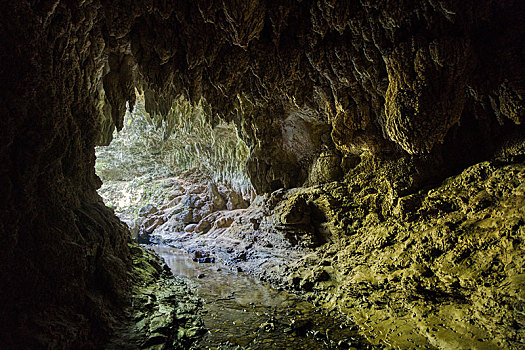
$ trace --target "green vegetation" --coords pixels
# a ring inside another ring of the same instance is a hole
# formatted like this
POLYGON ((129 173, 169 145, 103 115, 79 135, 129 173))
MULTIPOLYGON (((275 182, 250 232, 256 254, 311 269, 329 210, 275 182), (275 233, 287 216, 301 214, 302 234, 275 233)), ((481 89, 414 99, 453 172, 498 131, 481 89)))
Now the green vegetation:
POLYGON ((136 104, 132 112, 127 112, 122 130, 115 133, 111 145, 97 148, 97 156, 96 171, 103 181, 128 181, 146 175, 151 178, 162 178, 179 174, 191 168, 197 168, 205 178, 227 185, 238 192, 245 193, 251 190, 251 185, 245 171, 245 161, 249 153, 248 147, 238 136, 235 125, 222 122, 214 126, 209 123, 204 112, 202 104, 194 105, 183 99, 177 99, 166 117, 151 116, 146 112, 143 96, 138 95, 136 104))

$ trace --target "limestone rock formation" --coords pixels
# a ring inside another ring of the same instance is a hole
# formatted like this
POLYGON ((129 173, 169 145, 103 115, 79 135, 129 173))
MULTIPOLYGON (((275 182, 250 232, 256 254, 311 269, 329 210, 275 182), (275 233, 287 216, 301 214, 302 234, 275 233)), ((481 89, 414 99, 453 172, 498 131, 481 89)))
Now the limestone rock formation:
POLYGON ((254 191, 245 169, 245 162, 249 152, 245 143, 240 139, 234 124, 225 122, 213 123, 209 121, 201 104, 195 106, 183 99, 177 99, 165 117, 145 112, 145 96, 137 93, 133 111, 125 114, 122 130, 113 132, 111 145, 96 148, 97 161, 96 166, 97 175, 105 182, 111 181, 130 180, 147 175, 151 178, 165 177, 199 169, 195 176, 200 176, 214 182, 226 184, 235 190, 246 194, 254 191))
POLYGON ((213 218, 214 223, 209 231, 186 234, 154 232, 158 241, 193 251, 207 251, 231 265, 287 289, 294 290, 330 309, 342 311, 351 316, 371 342, 403 349, 422 347, 445 349, 521 349, 525 343, 525 320, 523 316, 525 281, 523 274, 525 251, 525 167, 523 163, 505 165, 483 162, 466 169, 459 175, 445 180, 441 185, 398 198, 395 204, 389 204, 389 197, 376 190, 377 184, 368 179, 356 178, 348 182, 334 182, 326 185, 295 189, 258 197, 248 209, 218 212, 213 218))
MULTIPOLYGON (((315 273, 315 284, 296 279, 299 286, 314 290, 319 284, 347 278, 348 307, 367 296, 372 322, 381 323, 392 312, 430 328, 435 321, 426 319, 428 300, 445 300, 437 315, 456 314, 459 319, 481 323, 479 329, 467 326, 465 333, 477 335, 483 330, 495 337, 488 345, 515 348, 523 346, 522 248, 522 171, 518 163, 524 161, 524 89, 525 5, 524 1, 465 0, 384 1, 286 0, 107 1, 7 0, 0 3, 0 79, 2 86, 0 109, 0 237, 0 346, 6 348, 99 348, 106 344, 130 303, 135 281, 126 273, 133 268, 128 231, 103 204, 96 192, 101 182, 94 173, 95 145, 109 144, 115 128, 121 130, 126 109, 135 106, 135 88, 144 93, 146 110, 171 124, 175 119, 171 109, 177 99, 201 106, 210 125, 230 121, 250 153, 243 167, 258 195, 309 184, 314 191, 327 191, 319 201, 307 190, 303 197, 312 218, 300 235, 289 231, 272 242, 311 249, 341 236, 342 253, 326 251, 349 274, 341 277, 331 271, 315 273), (437 193, 420 193, 473 164, 489 159, 499 164, 468 169, 452 187, 437 193), (446 304, 452 298, 473 302, 473 311, 446 304), (382 298, 390 297, 399 304, 382 305, 382 298)), ((431 344, 461 344, 449 330, 434 337, 413 339, 431 344)), ((265 211, 280 210, 290 192, 282 191, 269 196, 265 211)), ((389 334, 388 340, 406 346, 403 340, 389 334)), ((246 225, 263 225, 256 216, 246 225)), ((362 323, 373 328, 365 314, 362 323)), ((296 219, 292 211, 283 218, 296 219)))
POLYGON ((128 317, 118 328, 117 334, 111 340, 106 348, 123 349, 135 349, 139 348, 148 349, 163 348, 170 349, 187 349, 195 340, 196 336, 205 332, 203 324, 197 313, 202 302, 194 296, 185 281, 179 278, 174 279, 169 269, 158 257, 134 244, 130 244, 133 262, 133 268, 129 276, 134 283, 132 292, 133 298, 132 303, 133 307, 128 310, 128 317))
MULTIPOLYGON (((401 163, 410 162, 418 174, 405 173, 416 182, 432 181, 492 153, 510 133, 523 133, 522 127, 516 127, 523 119, 522 77, 521 68, 523 33, 518 13, 523 13, 523 5, 518 2, 498 4, 488 1, 457 4, 431 1, 420 4, 389 2, 382 4, 367 1, 337 2, 289 2, 284 5, 257 1, 245 8, 239 3, 233 1, 185 4, 176 9, 136 10, 136 27, 122 26, 128 33, 132 55, 136 58, 138 79, 150 95, 167 98, 181 94, 192 100, 204 98, 212 116, 235 121, 251 151, 246 169, 258 193, 304 184, 324 150, 343 159, 367 153, 404 159, 401 163), (160 23, 165 30, 152 40, 147 36, 147 23, 160 23)), ((149 108, 162 112, 163 107, 156 103, 149 108)), ((342 175, 336 169, 330 179, 342 175)))

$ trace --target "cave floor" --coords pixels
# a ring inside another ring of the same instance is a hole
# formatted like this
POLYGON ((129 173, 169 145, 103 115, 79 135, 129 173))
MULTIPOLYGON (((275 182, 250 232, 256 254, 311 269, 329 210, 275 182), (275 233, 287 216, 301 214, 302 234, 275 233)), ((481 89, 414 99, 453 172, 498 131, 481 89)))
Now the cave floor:
POLYGON ((359 327, 357 331, 371 343, 399 349, 423 348, 462 349, 523 349, 523 262, 525 183, 525 163, 505 164, 483 162, 472 166, 435 187, 399 198, 393 212, 385 216, 381 210, 381 194, 366 186, 331 183, 321 186, 277 191, 254 199, 248 208, 227 191, 185 179, 167 178, 105 184, 100 193, 121 219, 127 223, 135 239, 179 249, 190 254, 201 254, 227 266, 216 271, 218 265, 194 264, 175 274, 191 277, 204 294, 211 293, 214 285, 218 288, 204 304, 204 322, 210 332, 202 341, 202 348, 225 347, 226 342, 238 339, 237 345, 252 348, 281 348, 277 345, 263 345, 265 340, 284 343, 286 348, 297 348, 292 342, 318 341, 312 349, 338 345, 339 339, 357 338, 351 333, 341 333, 341 338, 321 338, 328 328, 333 334, 339 319, 321 315, 321 310, 339 311, 353 320, 359 327), (302 311, 312 318, 309 336, 287 335, 300 299, 289 299, 281 289, 292 292, 320 307, 302 311), (280 290, 268 289, 260 281, 266 282, 280 290), (271 303, 260 296, 273 295, 271 303), (243 302, 247 290, 252 300, 243 302), (254 302, 255 312, 243 313, 251 307, 254 302), (266 329, 276 329, 277 338, 266 329), (247 275, 259 280, 245 279, 247 275), (224 311, 226 318, 218 319, 224 311))
POLYGON ((370 349, 375 348, 358 335, 357 328, 347 317, 324 311, 292 294, 273 288, 269 285, 219 262, 201 263, 193 261, 191 256, 178 249, 159 246, 147 246, 161 256, 175 276, 188 278, 188 284, 192 290, 203 301, 202 317, 208 332, 194 345, 193 349, 370 349))

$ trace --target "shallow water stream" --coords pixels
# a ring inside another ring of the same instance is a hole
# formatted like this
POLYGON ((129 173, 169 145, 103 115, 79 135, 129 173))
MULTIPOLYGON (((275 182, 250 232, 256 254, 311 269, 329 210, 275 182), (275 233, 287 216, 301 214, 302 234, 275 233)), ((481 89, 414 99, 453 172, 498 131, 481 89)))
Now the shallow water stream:
POLYGON ((195 349, 372 349, 357 333, 357 328, 344 317, 336 315, 329 315, 309 302, 304 301, 289 293, 279 291, 260 281, 216 263, 198 263, 193 261, 191 257, 180 250, 166 247, 154 246, 150 248, 163 258, 175 275, 188 278, 194 291, 203 301, 202 317, 208 332, 195 347, 195 349))

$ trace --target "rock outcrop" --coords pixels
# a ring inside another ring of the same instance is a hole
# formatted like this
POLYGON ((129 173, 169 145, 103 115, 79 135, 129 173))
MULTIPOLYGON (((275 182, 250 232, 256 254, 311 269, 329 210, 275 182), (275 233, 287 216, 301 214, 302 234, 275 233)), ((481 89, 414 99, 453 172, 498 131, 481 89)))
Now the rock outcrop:
MULTIPOLYGON (((244 167, 257 194, 338 180, 349 193, 360 192, 359 200, 330 198, 312 208, 310 193, 292 203, 282 222, 298 245, 306 236, 307 248, 323 247, 335 229, 349 233, 360 232, 359 245, 346 238, 340 264, 367 266, 378 280, 366 280, 372 274, 364 270, 360 281, 354 268, 349 279, 377 289, 385 281, 388 290, 402 287, 417 296, 434 284, 426 298, 445 300, 451 295, 487 301, 487 305, 477 305, 467 319, 478 320, 504 346, 522 346, 523 298, 518 289, 522 282, 520 260, 507 261, 521 250, 522 222, 504 223, 496 218, 521 215, 520 183, 505 175, 505 171, 521 174, 518 168, 486 169, 489 179, 478 177, 480 190, 471 192, 460 183, 448 193, 465 197, 465 203, 418 193, 473 164, 489 159, 503 163, 524 161, 524 90, 525 4, 521 0, 411 1, 330 0, 244 1, 106 1, 2 0, 0 16, 0 79, 2 86, 0 109, 0 238, 0 339, 2 347, 35 348, 100 348, 108 339, 130 301, 135 282, 126 273, 133 268, 128 231, 103 204, 96 192, 101 183, 94 172, 95 144, 109 144, 114 129, 122 129, 126 105, 134 106, 136 89, 144 92, 146 110, 170 123, 170 109, 179 97, 196 104, 200 101, 212 126, 220 120, 234 123, 250 154, 244 167), (406 255, 398 263, 414 272, 395 274, 396 266, 379 266, 398 223, 403 229, 406 255), (336 211, 336 228, 324 223, 321 213, 336 211), (480 214, 488 204, 493 218, 470 218, 469 209, 480 214), (489 306, 499 312, 508 307, 509 313, 498 320, 487 314, 489 306), (413 215, 432 216, 426 229, 413 215), (506 272, 502 280, 491 280, 492 271, 506 272), (459 274, 456 265, 471 278, 448 280, 459 274), (379 229, 364 233, 376 220, 379 229), (312 216, 301 219, 297 208, 312 216), (301 235, 291 229, 301 226, 301 235)), ((356 300, 365 295, 363 289, 351 288, 356 300)), ((407 310, 421 314, 414 301, 407 310)), ((326 273, 316 280, 326 283, 326 273)))
POLYGON ((248 209, 219 212, 209 219, 212 223, 208 230, 182 233, 177 231, 153 231, 153 239, 194 252, 205 251, 235 268, 257 276, 278 286, 301 293, 307 298, 329 309, 341 311, 351 316, 372 343, 404 349, 421 348, 456 349, 521 349, 525 343, 525 320, 523 316, 525 281, 523 274, 525 251, 525 163, 505 165, 483 161, 444 181, 441 185, 398 198, 394 204, 376 188, 384 179, 359 178, 317 186, 276 192, 257 198, 248 209))

